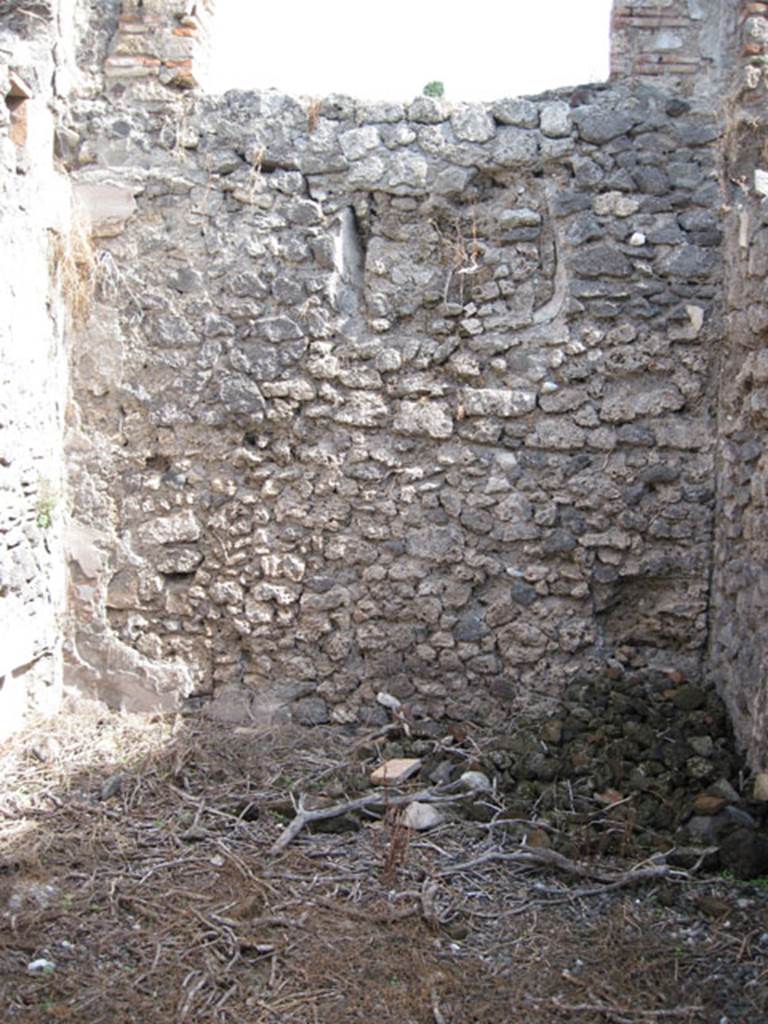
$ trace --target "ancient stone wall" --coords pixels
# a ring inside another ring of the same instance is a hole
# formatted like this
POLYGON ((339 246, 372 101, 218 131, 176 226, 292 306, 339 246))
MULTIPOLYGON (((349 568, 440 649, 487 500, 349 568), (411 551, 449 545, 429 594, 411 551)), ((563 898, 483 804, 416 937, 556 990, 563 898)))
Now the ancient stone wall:
POLYGON ((69 378, 65 338, 84 318, 89 306, 93 265, 88 229, 73 206, 70 182, 61 164, 72 138, 66 126, 67 102, 71 95, 95 96, 100 90, 106 47, 116 22, 119 0, 37 0, 0 5, 0 152, 0 414, 0 737, 19 728, 28 709, 55 710, 60 702, 65 608, 65 548, 79 549, 76 532, 67 536, 67 498, 64 467, 63 430, 69 378))
POLYGON ((419 98, 409 105, 357 103, 342 97, 303 101, 267 92, 174 101, 151 88, 74 109, 71 171, 81 193, 108 227, 99 237, 100 305, 72 352, 77 425, 69 444, 75 520, 96 557, 90 576, 74 565, 75 589, 83 601, 68 650, 71 678, 128 705, 196 693, 223 717, 267 716, 287 707, 303 722, 376 720, 375 692, 384 688, 436 714, 503 719, 514 707, 547 708, 576 670, 612 655, 698 674, 705 645, 712 527, 714 422, 711 352, 721 330, 717 157, 719 125, 709 108, 648 85, 590 88, 478 107, 419 98), (175 662, 190 674, 181 688, 178 677, 156 682, 175 662), (143 675, 122 674, 127 653, 143 675))
POLYGON ((2 488, 3 724, 16 720, 28 694, 56 691, 65 508, 69 598, 64 644, 69 680, 119 706, 172 708, 187 699, 226 719, 290 713, 305 723, 378 719, 375 691, 385 688, 431 713, 492 719, 547 710, 577 673, 618 662, 677 670, 694 682, 704 669, 721 689, 754 768, 766 768, 762 438, 763 233, 767 4, 705 0, 638 0, 614 5, 611 84, 480 106, 417 99, 410 105, 252 93, 201 99, 213 2, 41 0, 14 7, 2 24, 2 190, 3 274, 2 488), (72 327, 66 457, 70 494, 59 479, 65 372, 60 341, 66 316, 72 327), (67 313, 56 297, 64 278, 87 287, 67 313), (53 172, 53 152, 76 188, 75 220, 65 179, 53 172), (75 258, 85 234, 91 265, 75 258))
POLYGON ((117 30, 112 39, 105 65, 106 85, 110 94, 122 96, 139 94, 144 98, 163 95, 166 89, 188 90, 204 85, 211 44, 211 28, 214 0, 183 0, 170 4, 165 0, 124 0, 118 21, 117 30))
POLYGON ((615 0, 612 13, 611 36, 611 78, 621 80, 664 80, 682 96, 709 97, 715 105, 723 84, 727 62, 723 60, 724 27, 730 23, 735 14, 728 0, 615 0))
POLYGON ((719 396, 718 493, 710 664, 713 677, 721 688, 740 739, 749 752, 753 768, 765 771, 768 765, 768 637, 764 626, 768 612, 768 578, 766 546, 768 464, 765 449, 768 400, 768 360, 765 348, 768 325, 765 284, 768 267, 768 120, 765 116, 768 49, 768 3, 740 3, 737 42, 740 60, 733 63, 728 115, 729 132, 725 148, 724 182, 727 190, 723 212, 726 229, 727 333, 723 353, 719 396))
MULTIPOLYGON (((0 738, 17 728, 30 705, 49 710, 57 706, 61 680, 60 644, 64 593, 62 422, 67 374, 62 352, 63 315, 50 280, 68 259, 68 184, 53 166, 54 120, 51 110, 66 71, 66 63, 53 51, 58 32, 58 5, 37 4, 4 19, 0 34, 0 293, 0 615, 0 738)), ((65 44, 62 36, 58 43, 60 54, 65 44)))

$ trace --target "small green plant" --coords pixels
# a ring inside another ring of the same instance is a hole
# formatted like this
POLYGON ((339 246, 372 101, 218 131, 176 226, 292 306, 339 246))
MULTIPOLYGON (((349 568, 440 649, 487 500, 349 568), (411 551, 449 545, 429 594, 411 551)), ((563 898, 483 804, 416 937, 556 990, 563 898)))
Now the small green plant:
POLYGON ((732 884, 746 886, 752 886, 764 891, 768 891, 768 875, 759 876, 749 879, 738 879, 732 871, 728 869, 722 869, 719 874, 722 880, 732 884))
POLYGON ((445 93, 444 82, 437 80, 427 82, 422 91, 422 95, 434 98, 442 98, 445 93))
POLYGON ((36 506, 36 525, 41 529, 49 529, 53 523, 53 513, 57 503, 58 499, 49 480, 41 478, 39 482, 39 488, 36 506))

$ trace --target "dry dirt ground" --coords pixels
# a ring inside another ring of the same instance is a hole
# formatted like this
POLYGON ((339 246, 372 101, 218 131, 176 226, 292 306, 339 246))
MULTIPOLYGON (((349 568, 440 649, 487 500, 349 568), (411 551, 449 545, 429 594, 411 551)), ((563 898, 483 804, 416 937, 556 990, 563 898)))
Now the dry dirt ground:
POLYGON ((213 726, 198 719, 141 721, 80 703, 54 722, 38 723, 0 748, 0 1015, 3 1024, 181 1024, 185 1022, 339 1024, 374 1021, 378 1024, 562 1024, 566 1022, 757 1024, 768 1021, 768 895, 761 886, 622 861, 581 861, 582 877, 568 877, 557 865, 519 860, 520 837, 505 826, 503 796, 496 800, 490 823, 452 818, 429 832, 411 833, 400 824, 395 806, 373 814, 357 831, 318 832, 305 829, 277 855, 269 852, 293 815, 291 799, 306 791, 339 799, 360 793, 377 758, 376 746, 337 731, 282 728, 269 733, 213 726), (653 876, 639 884, 625 872, 641 869, 653 876))

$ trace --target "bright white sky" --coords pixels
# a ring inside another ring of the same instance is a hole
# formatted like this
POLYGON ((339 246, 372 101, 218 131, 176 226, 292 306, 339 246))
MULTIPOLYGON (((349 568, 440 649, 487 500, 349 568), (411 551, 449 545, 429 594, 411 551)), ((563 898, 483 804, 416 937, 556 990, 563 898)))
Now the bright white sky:
POLYGON ((611 0, 402 0, 383 0, 379 4, 358 0, 217 0, 211 92, 222 92, 231 88, 262 89, 273 87, 285 92, 320 97, 335 92, 363 99, 413 99, 428 81, 442 80, 448 100, 485 100, 536 93, 551 88, 603 80, 608 76, 608 34, 611 0))

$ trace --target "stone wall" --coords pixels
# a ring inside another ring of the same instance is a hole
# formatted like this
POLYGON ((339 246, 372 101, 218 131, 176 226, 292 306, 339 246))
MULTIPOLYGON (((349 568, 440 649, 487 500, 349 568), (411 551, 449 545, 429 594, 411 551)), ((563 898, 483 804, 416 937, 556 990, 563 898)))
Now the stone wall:
POLYGON ((3 242, 2 430, 0 451, 4 729, 34 694, 57 692, 65 542, 70 601, 62 637, 69 680, 116 705, 145 708, 204 705, 210 714, 232 719, 291 713, 303 723, 381 719, 375 693, 384 688, 433 714, 505 721, 512 712, 547 713, 574 678, 614 678, 620 663, 694 681, 703 673, 721 689, 753 768, 766 768, 763 504, 763 276, 766 192, 764 95, 768 4, 711 0, 635 0, 614 5, 611 84, 478 105, 358 103, 344 97, 296 99, 268 92, 201 99, 213 2, 41 0, 13 9, 0 38, 3 242), (65 369, 60 345, 66 317, 71 317, 66 457, 70 495, 60 478, 65 369), (49 283, 89 285, 66 313, 49 283), (70 218, 69 184, 53 171, 52 149, 76 187, 75 219, 70 218))
POLYGON ((166 90, 188 90, 204 85, 211 42, 210 29, 215 0, 183 0, 170 4, 165 0, 125 0, 118 21, 117 30, 112 39, 105 65, 106 84, 109 92, 117 96, 162 96, 166 90))
POLYGON ((61 164, 72 138, 67 127, 68 100, 75 92, 83 97, 99 93, 103 61, 120 0, 36 0, 30 3, 5 5, 0 19, 0 256, 0 307, 3 315, 0 324, 0 738, 20 727, 28 710, 55 711, 62 693, 62 650, 66 597, 66 546, 77 549, 77 534, 67 537, 67 500, 63 445, 63 431, 69 379, 65 338, 87 312, 93 268, 90 240, 77 212, 73 218, 71 184, 61 164))
POLYGON ((612 13, 611 36, 611 79, 657 80, 662 79, 681 96, 709 97, 715 103, 722 88, 724 71, 727 64, 723 59, 724 34, 735 17, 734 5, 726 0, 615 0, 612 13))
POLYGON ((38 4, 5 18, 0 33, 0 226, 0 308, 4 312, 0 326, 0 738, 17 728, 30 705, 51 711, 58 702, 61 680, 60 643, 64 594, 62 428, 66 373, 62 350, 63 314, 50 283, 65 256, 68 231, 68 185, 53 167, 54 121, 51 110, 66 72, 62 35, 54 53, 59 6, 38 4))
POLYGON ((723 211, 726 228, 727 332, 723 351, 719 403, 718 494, 710 668, 726 700, 738 736, 748 751, 753 768, 765 771, 768 766, 768 640, 764 626, 768 612, 768 577, 766 540, 768 467, 765 450, 768 401, 768 362, 765 349, 768 314, 764 282, 768 269, 768 163, 767 159, 768 121, 765 116, 768 49, 768 3, 741 3, 737 44, 741 60, 734 62, 729 104, 728 130, 723 178, 727 189, 723 211))
POLYGON ((708 109, 649 85, 594 87, 537 98, 450 107, 423 97, 409 105, 357 103, 343 96, 304 102, 269 92, 177 101, 148 90, 75 108, 70 169, 100 228, 101 303, 71 353, 78 428, 69 435, 75 522, 91 548, 74 567, 76 623, 68 649, 71 678, 129 707, 196 694, 220 717, 268 716, 289 707, 301 722, 377 720, 376 690, 386 689, 436 714, 504 720, 514 708, 547 709, 576 671, 613 656, 699 675, 706 641, 713 499, 713 343, 721 331, 716 119, 708 109))

